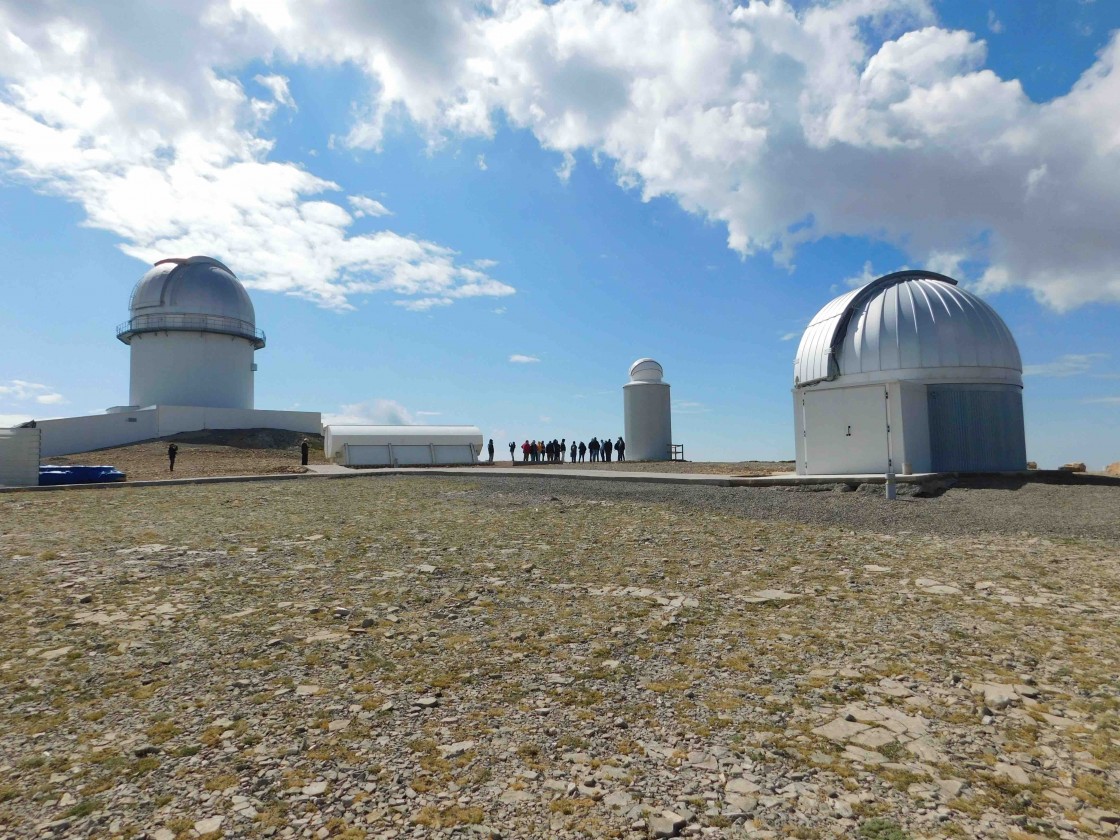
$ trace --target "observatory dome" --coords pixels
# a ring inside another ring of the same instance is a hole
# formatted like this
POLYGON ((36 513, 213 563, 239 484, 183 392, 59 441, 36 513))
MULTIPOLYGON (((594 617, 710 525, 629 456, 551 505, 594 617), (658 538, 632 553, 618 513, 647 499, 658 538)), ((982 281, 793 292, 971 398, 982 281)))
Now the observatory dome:
POLYGON ((137 283, 130 298, 130 320, 117 328, 118 338, 128 345, 138 333, 158 331, 188 331, 217 333, 247 338, 258 349, 266 344, 264 334, 256 329, 254 307, 246 290, 230 269, 216 259, 203 256, 159 260, 137 283))
POLYGON ((661 365, 651 358, 643 358, 634 362, 629 369, 629 374, 631 382, 661 382, 663 377, 663 369, 661 365))
POLYGON ((854 384, 912 380, 1022 384, 1022 363, 1014 337, 999 315, 986 302, 958 286, 956 280, 933 272, 917 270, 896 272, 832 300, 815 315, 800 341, 794 368, 796 388, 839 380, 854 384))

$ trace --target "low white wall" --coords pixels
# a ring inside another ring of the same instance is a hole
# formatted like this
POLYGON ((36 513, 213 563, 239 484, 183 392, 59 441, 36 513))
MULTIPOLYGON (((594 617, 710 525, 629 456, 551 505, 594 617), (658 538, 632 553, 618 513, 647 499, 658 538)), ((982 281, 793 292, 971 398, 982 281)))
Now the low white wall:
POLYGON ((39 428, 0 429, 0 486, 38 486, 39 472, 41 433, 39 428))
POLYGON ((234 429, 265 428, 280 429, 319 435, 322 431, 321 414, 317 412, 217 408, 186 406, 159 406, 158 436, 163 437, 181 432, 208 429, 234 429))
POLYGON ((321 433, 321 415, 317 412, 282 411, 181 406, 152 406, 144 408, 107 414, 39 421, 38 425, 42 432, 42 457, 65 455, 125 445, 184 432, 217 429, 273 428, 312 434, 321 433))
POLYGON ((158 437, 158 412, 155 406, 132 411, 38 421, 38 426, 42 431, 42 457, 71 454, 124 445, 158 437))

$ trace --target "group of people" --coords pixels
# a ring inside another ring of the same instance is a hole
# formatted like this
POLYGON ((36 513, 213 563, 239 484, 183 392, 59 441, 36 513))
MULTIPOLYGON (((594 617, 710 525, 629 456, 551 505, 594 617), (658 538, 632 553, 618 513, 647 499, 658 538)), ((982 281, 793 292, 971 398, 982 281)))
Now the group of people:
MULTIPOLYGON (((525 440, 520 446, 523 463, 563 463, 566 459, 573 463, 584 463, 590 455, 590 462, 611 462, 613 458, 620 462, 625 460, 625 441, 620 435, 615 442, 606 436, 601 442, 596 436, 587 443, 574 441, 568 446, 566 439, 549 441, 539 440, 525 440)), ((512 463, 516 461, 516 452, 518 445, 512 441, 508 444, 512 463)), ((493 461, 493 440, 487 446, 491 461, 493 461)))

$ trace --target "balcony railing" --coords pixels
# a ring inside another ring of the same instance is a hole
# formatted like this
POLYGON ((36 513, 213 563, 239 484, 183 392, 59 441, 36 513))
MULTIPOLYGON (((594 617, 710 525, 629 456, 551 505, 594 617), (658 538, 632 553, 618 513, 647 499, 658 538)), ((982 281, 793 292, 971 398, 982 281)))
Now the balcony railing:
POLYGON ((167 331, 209 332, 230 335, 247 339, 258 349, 264 347, 266 342, 265 333, 255 327, 252 323, 230 317, 198 314, 162 314, 137 316, 117 326, 116 330, 117 338, 128 345, 134 336, 141 333, 167 331))

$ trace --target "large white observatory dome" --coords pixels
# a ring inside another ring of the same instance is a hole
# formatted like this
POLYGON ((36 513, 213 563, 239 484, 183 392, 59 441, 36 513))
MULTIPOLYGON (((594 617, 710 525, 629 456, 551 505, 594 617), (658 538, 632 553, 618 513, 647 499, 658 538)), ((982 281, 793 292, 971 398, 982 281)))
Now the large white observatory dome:
POLYGON ((137 283, 130 298, 130 320, 118 327, 118 338, 127 345, 139 333, 155 330, 174 330, 203 331, 240 336, 250 340, 258 349, 265 344, 265 335, 256 329, 254 307, 245 288, 228 267, 213 258, 202 256, 159 260, 137 283))
POLYGON ((983 300, 959 287, 954 279, 933 272, 916 270, 891 273, 829 302, 812 319, 801 340, 794 364, 794 407, 798 473, 827 475, 902 472, 978 472, 1022 470, 1026 465, 1022 396, 1022 363, 1015 339, 999 315, 983 300))
POLYGON ((254 351, 265 346, 265 334, 256 328, 254 307, 245 289, 230 269, 211 257, 197 256, 159 260, 137 283, 130 298, 130 319, 117 327, 117 337, 131 348, 130 404, 136 406, 154 405, 249 409, 254 408, 254 351))
POLYGON ((958 286, 956 280, 932 272, 916 270, 889 274, 861 288, 836 298, 818 312, 802 337, 795 362, 795 387, 846 378, 853 384, 905 380, 949 379, 959 381, 1022 384, 1022 365, 1016 342, 1000 316, 984 301, 958 286))

